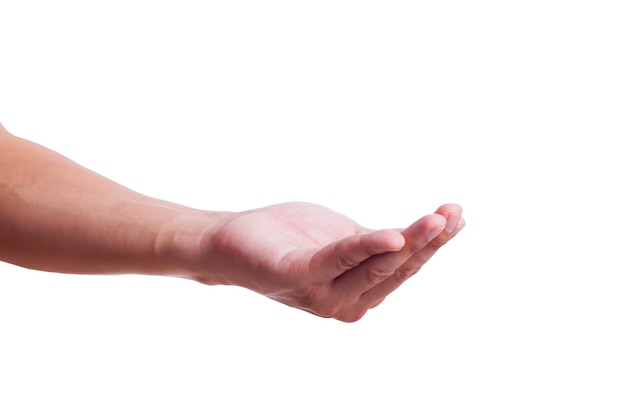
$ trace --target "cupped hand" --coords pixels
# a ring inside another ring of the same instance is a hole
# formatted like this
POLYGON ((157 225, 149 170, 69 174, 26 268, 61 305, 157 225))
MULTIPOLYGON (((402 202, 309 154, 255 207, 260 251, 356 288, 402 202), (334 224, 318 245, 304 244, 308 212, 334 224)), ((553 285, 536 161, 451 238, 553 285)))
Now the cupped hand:
POLYGON ((203 245, 211 266, 212 275, 220 283, 245 287, 285 304, 321 316, 351 322, 358 320, 371 308, 379 304, 427 262, 437 250, 459 232, 464 225, 461 207, 455 204, 444 204, 433 214, 424 216, 405 229, 370 230, 359 225, 347 217, 321 206, 307 203, 286 203, 238 213, 231 213, 224 218, 207 234, 203 245))

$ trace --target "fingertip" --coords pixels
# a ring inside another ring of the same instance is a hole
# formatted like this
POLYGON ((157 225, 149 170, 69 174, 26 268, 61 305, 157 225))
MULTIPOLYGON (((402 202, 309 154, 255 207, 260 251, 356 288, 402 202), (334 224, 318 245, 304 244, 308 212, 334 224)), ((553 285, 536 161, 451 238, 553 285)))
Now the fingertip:
POLYGON ((392 251, 398 251, 402 249, 405 245, 406 244, 406 240, 404 236, 399 232, 395 230, 389 230, 390 233, 388 242, 389 244, 389 249, 392 251))
POLYGON ((453 214, 448 217, 447 220, 445 229, 447 233, 452 233, 456 228, 461 218, 461 214, 453 214))
POLYGON ((422 236, 426 235, 427 243, 434 239, 445 230, 447 219, 443 215, 439 214, 431 214, 426 216, 425 216, 417 222, 412 225, 418 227, 418 229, 414 229, 418 234, 422 236))
POLYGON ((427 241, 430 242, 440 235, 444 230, 446 226, 437 226, 435 227, 430 229, 428 233, 427 234, 427 241))
POLYGON ((459 232, 465 227, 466 223, 463 217, 461 217, 454 230, 454 234, 458 233, 459 232))
POLYGON ((449 203, 441 206, 437 209, 435 213, 442 215, 446 218, 446 222, 445 231, 448 233, 452 233, 456 228, 462 216, 463 211, 461 206, 457 204, 453 203, 449 203))
POLYGON ((445 226, 447 222, 447 217, 441 214, 437 213, 426 216, 432 219, 431 227, 438 227, 440 226, 445 227, 445 226))
POLYGON ((461 216, 463 212, 463 208, 459 205, 455 203, 448 203, 441 205, 435 212, 435 213, 440 214, 446 217, 453 214, 457 214, 461 216))
POLYGON ((437 237, 444 231, 446 227, 447 221, 446 217, 440 214, 435 214, 430 216, 433 217, 433 221, 426 236, 428 242, 432 241, 437 237))
POLYGON ((375 239, 375 246, 379 246, 386 251, 399 251, 404 247, 406 243, 406 239, 400 231, 392 229, 384 229, 376 231, 370 233, 370 236, 375 239))

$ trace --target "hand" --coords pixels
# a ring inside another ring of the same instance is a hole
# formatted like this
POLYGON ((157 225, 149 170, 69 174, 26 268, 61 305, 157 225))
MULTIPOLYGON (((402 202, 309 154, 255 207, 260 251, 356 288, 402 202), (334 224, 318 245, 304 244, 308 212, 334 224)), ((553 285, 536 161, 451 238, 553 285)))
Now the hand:
MULTIPOLYGON (((460 206, 453 204, 442 205, 435 213, 423 217, 404 230, 370 230, 360 226, 348 218, 321 206, 304 203, 287 203, 239 213, 232 213, 223 218, 206 236, 203 246, 214 278, 217 282, 245 287, 285 304, 324 317, 330 317, 347 322, 357 321, 370 309, 380 304, 386 297, 423 266, 437 250, 459 232, 465 224, 460 206)), ((211 283, 215 280, 195 277, 200 282, 211 283)))
POLYGON ((0 259, 26 267, 56 272, 90 274, 117 274, 128 273, 190 277, 207 284, 231 284, 251 289, 280 302, 321 316, 346 321, 358 320, 422 267, 434 253, 463 227, 462 209, 454 204, 447 204, 403 230, 368 230, 342 215, 320 206, 301 203, 289 203, 238 213, 217 212, 193 209, 139 194, 97 174, 44 147, 9 134, 0 126, 0 259))

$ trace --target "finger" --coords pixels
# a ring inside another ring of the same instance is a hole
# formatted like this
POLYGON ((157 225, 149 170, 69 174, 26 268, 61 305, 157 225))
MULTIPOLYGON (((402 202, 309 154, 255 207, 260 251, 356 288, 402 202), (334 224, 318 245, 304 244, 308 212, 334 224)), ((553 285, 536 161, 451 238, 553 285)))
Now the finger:
POLYGON ((455 229, 462 216, 462 207, 456 204, 449 203, 441 206, 434 212, 443 216, 447 219, 445 231, 448 233, 452 233, 455 229))
POLYGON ((394 252, 403 248, 405 240, 402 234, 394 230, 381 230, 353 235, 325 246, 315 254, 311 260, 310 266, 312 274, 322 277, 329 282, 342 274, 346 271, 354 268, 364 261, 373 256, 388 252, 394 252))
POLYGON ((432 214, 423 217, 401 232, 406 242, 403 248, 397 252, 380 254, 372 257, 355 268, 348 270, 333 282, 333 289, 338 297, 349 297, 360 298, 363 293, 376 286, 390 277, 401 266, 416 253, 425 247, 443 231, 447 220, 439 214, 432 214))
POLYGON ((373 304, 386 297, 395 290, 410 277, 419 271, 428 260, 430 260, 435 253, 461 231, 465 225, 465 220, 461 217, 458 222, 452 233, 443 232, 421 250, 417 252, 401 266, 390 277, 363 294, 360 302, 368 306, 373 304))

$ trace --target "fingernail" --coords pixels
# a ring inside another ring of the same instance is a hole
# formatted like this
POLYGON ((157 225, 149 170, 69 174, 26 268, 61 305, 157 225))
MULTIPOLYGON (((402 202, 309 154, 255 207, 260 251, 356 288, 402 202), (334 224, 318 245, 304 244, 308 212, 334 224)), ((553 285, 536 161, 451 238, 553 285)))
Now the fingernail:
POLYGON ((448 218, 445 229, 447 233, 452 233, 455 229, 459 222, 461 216, 453 215, 448 218))
POLYGON ((434 239, 441 234, 444 229, 442 228, 444 227, 437 227, 432 229, 428 232, 427 237, 428 242, 432 241, 434 239))

